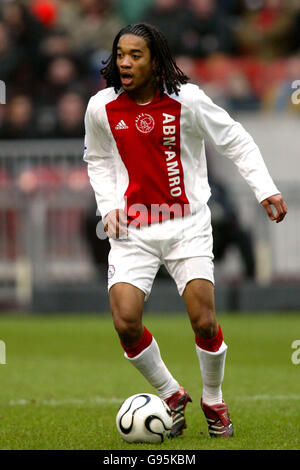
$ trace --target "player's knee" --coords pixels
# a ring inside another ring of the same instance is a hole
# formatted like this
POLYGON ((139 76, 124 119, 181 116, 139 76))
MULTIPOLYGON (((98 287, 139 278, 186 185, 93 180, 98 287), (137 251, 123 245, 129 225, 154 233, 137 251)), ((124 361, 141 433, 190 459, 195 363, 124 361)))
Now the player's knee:
POLYGON ((141 334, 143 330, 142 325, 140 321, 136 319, 125 319, 118 315, 114 315, 114 325, 115 329, 118 334, 122 344, 127 345, 133 345, 137 343, 140 338, 141 334))
POLYGON ((209 309, 207 311, 203 312, 196 318, 191 322, 194 331, 196 335, 200 338, 205 338, 209 339, 216 335, 218 329, 214 311, 209 309))

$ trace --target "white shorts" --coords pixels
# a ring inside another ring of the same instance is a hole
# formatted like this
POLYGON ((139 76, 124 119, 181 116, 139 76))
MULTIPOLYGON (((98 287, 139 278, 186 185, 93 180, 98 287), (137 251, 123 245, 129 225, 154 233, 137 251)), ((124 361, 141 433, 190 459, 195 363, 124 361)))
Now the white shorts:
POLYGON ((171 277, 175 280, 179 294, 183 295, 186 284, 193 279, 199 278, 209 280, 214 284, 213 245, 210 210, 206 204, 197 213, 180 218, 170 220, 139 228, 129 227, 128 237, 120 240, 110 239, 111 248, 108 260, 108 290, 115 284, 121 282, 130 283, 145 293, 145 301, 149 297, 155 277, 161 265, 165 266, 171 277))

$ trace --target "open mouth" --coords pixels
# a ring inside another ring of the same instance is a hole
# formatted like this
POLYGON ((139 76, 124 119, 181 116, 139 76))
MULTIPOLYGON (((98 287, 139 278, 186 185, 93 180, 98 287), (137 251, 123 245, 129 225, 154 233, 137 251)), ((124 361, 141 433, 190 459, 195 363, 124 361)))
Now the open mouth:
POLYGON ((127 72, 122 72, 120 75, 122 85, 125 86, 129 86, 133 81, 133 75, 131 73, 127 72))

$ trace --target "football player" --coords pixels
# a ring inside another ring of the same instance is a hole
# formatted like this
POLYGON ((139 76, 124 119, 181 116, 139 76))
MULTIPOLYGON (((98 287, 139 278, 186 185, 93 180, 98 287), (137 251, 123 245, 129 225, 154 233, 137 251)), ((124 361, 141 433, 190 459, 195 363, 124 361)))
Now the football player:
MULTIPOLYGON (((227 348, 215 311, 214 300, 213 247, 210 212, 207 204, 210 194, 207 173, 204 140, 209 138, 218 151, 233 161, 272 221, 281 222, 287 213, 286 204, 268 172, 258 147, 242 125, 231 118, 226 111, 214 104, 199 87, 188 82, 188 78, 178 67, 172 57, 165 36, 153 26, 142 23, 125 26, 118 34, 113 43, 111 55, 102 71, 108 86, 90 99, 85 118, 86 133, 84 159, 88 165, 88 173, 110 242, 108 286, 113 321, 126 357, 143 375, 172 410, 173 420, 172 436, 181 435, 186 425, 184 411, 191 398, 186 390, 171 373, 162 358, 158 344, 142 320, 144 302, 149 297, 154 279, 161 265, 165 266, 170 275, 176 282, 179 294, 183 296, 192 328, 195 334, 195 346, 203 382, 201 406, 207 420, 210 435, 216 437, 228 437, 233 435, 233 427, 221 388, 223 378, 227 348)), ((180 332, 178 332, 178 346, 180 349, 180 332)))

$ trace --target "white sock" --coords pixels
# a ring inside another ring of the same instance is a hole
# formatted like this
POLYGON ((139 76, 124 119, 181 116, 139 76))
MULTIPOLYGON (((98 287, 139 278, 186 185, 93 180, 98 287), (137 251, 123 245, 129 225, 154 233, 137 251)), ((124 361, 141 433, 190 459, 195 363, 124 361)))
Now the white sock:
POLYGON ((223 341, 218 351, 212 352, 203 349, 196 345, 196 351, 199 361, 203 384, 203 388, 202 399, 205 404, 211 406, 222 402, 222 393, 221 386, 224 376, 225 362, 227 349, 227 345, 223 341))
POLYGON ((150 345, 139 354, 132 358, 127 356, 126 351, 124 355, 142 374, 146 379, 156 390, 160 398, 164 399, 169 397, 180 389, 180 384, 174 379, 161 358, 159 347, 154 337, 153 337, 150 345))

